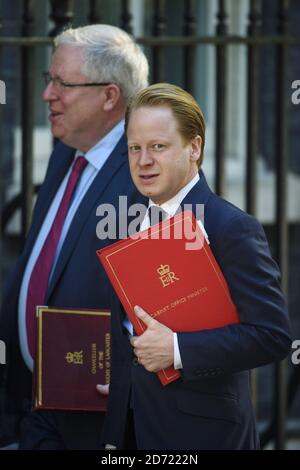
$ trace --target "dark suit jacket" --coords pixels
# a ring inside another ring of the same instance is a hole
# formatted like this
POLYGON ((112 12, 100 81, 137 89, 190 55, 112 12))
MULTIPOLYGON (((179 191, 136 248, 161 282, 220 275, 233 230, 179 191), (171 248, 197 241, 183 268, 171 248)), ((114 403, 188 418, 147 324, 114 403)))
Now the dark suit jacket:
POLYGON ((112 374, 109 405, 103 437, 106 442, 122 446, 126 415, 130 401, 133 411, 138 449, 254 449, 259 446, 253 409, 251 403, 249 380, 249 369, 282 359, 288 354, 290 345, 289 322, 285 303, 280 288, 280 277, 278 269, 271 257, 263 229, 256 219, 211 192, 201 171, 199 180, 181 204, 204 204, 204 222, 212 250, 226 278, 240 317, 240 324, 204 331, 178 333, 178 342, 183 365, 182 378, 164 387, 160 383, 156 375, 148 372, 134 361, 128 339, 122 331, 122 318, 124 314, 117 299, 113 297, 113 345, 112 374))
MULTIPOLYGON (((111 203, 116 209, 116 213, 118 218, 118 195, 128 195, 128 205, 141 199, 134 187, 129 173, 126 138, 123 136, 96 177, 81 203, 74 217, 60 254, 47 294, 46 305, 62 307, 87 308, 109 308, 109 284, 105 273, 96 255, 96 251, 115 240, 99 240, 96 235, 96 226, 100 219, 96 214, 96 208, 102 203, 111 203)), ((15 396, 18 392, 22 398, 25 394, 30 397, 31 393, 31 375, 20 357, 17 322, 19 292, 25 267, 45 216, 60 184, 74 159, 74 149, 61 143, 56 146, 50 159, 48 168, 44 182, 39 192, 33 215, 32 222, 24 249, 11 276, 7 283, 0 315, 0 338, 6 342, 7 348, 7 367, 9 372, 13 377, 13 382, 20 385, 13 390, 9 390, 11 402, 15 400, 15 396)), ((74 431, 81 435, 79 427, 74 431)))

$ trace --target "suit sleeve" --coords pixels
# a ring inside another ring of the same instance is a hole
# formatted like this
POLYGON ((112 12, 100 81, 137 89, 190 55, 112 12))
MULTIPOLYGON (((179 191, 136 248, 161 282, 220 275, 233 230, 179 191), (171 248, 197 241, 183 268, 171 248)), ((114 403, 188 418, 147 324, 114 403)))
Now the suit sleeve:
POLYGON ((110 390, 108 400, 108 406, 102 431, 101 441, 102 445, 109 444, 115 445, 118 449, 122 448, 126 426, 129 398, 130 400, 130 372, 132 356, 131 347, 128 339, 126 335, 122 334, 122 321, 125 314, 119 301, 112 287, 110 287, 111 309, 112 350, 110 390))
POLYGON ((251 216, 243 214, 236 217, 223 227, 212 247, 217 260, 225 276, 240 318, 240 324, 204 331, 178 333, 178 341, 183 367, 183 380, 195 380, 201 377, 216 376, 250 369, 283 359, 289 352, 291 343, 290 328, 285 300, 280 288, 280 275, 277 265, 271 257, 264 232, 260 224, 251 216))

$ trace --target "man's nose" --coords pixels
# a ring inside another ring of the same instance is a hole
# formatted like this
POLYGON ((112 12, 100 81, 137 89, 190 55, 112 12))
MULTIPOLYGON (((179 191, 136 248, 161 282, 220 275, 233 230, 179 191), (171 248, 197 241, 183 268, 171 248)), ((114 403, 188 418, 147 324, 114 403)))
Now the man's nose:
POLYGON ((57 98, 57 94, 55 91, 55 87, 54 87, 52 82, 50 82, 45 88, 42 95, 43 100, 46 102, 50 101, 57 98))
POLYGON ((142 150, 140 154, 139 163, 140 166, 151 165, 153 162, 153 158, 151 154, 152 153, 148 151, 150 150, 144 149, 146 150, 142 150))

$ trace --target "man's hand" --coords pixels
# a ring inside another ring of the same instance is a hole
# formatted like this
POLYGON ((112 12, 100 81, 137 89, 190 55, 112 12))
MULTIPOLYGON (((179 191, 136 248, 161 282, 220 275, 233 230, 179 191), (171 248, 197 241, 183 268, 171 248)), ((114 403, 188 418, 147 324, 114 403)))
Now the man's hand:
POLYGON ((100 384, 99 384, 97 385, 96 386, 96 390, 97 390, 99 394, 104 395, 108 395, 109 393, 109 384, 104 385, 100 384))
POLYGON ((173 331, 153 318, 140 307, 136 305, 134 309, 136 315, 147 327, 146 331, 140 336, 131 338, 131 344, 134 348, 134 352, 137 358, 139 363, 143 365, 148 372, 157 372, 170 366, 173 365, 174 359, 173 336, 173 331))

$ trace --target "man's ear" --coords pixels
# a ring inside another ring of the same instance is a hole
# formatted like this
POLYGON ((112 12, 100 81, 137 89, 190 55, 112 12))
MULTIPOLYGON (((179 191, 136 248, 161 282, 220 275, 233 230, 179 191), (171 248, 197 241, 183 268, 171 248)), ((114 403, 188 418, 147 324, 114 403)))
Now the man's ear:
POLYGON ((105 100, 103 106, 104 111, 109 111, 113 109, 119 101, 119 100, 121 96, 121 92, 120 88, 116 85, 115 84, 111 84, 106 86, 104 91, 105 95, 105 100))
POLYGON ((198 134, 191 142, 191 153, 190 157, 192 161, 196 162, 200 157, 201 155, 201 151, 202 139, 198 134))

